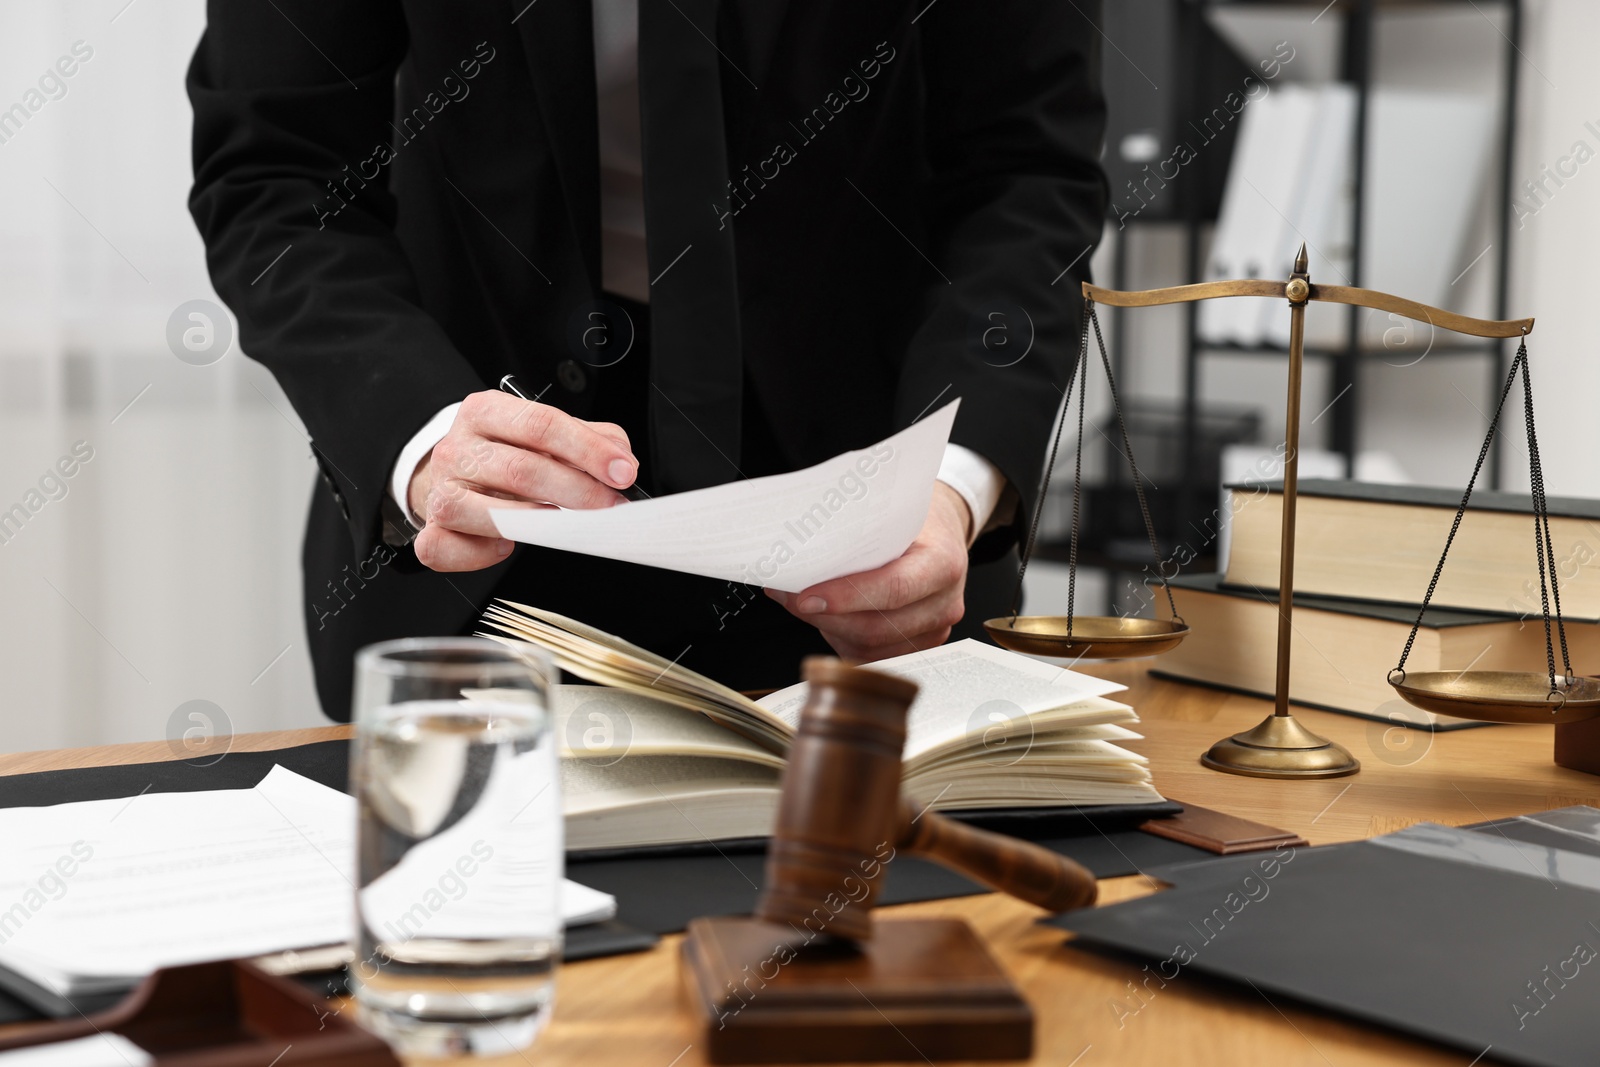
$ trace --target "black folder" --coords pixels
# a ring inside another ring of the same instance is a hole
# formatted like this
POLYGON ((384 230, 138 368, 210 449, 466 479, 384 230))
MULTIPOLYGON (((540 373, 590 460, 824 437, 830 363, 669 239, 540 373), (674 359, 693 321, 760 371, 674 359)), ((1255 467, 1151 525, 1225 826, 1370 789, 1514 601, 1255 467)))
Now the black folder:
POLYGON ((1456 829, 1424 824, 1378 839, 1296 851, 1279 863, 1267 852, 1154 871, 1175 888, 1135 901, 1065 914, 1048 921, 1077 933, 1074 948, 1106 947, 1157 959, 1156 971, 1167 981, 1192 970, 1254 986, 1263 996, 1289 998, 1401 1029, 1461 1049, 1464 1064, 1475 1057, 1536 1067, 1593 1067, 1600 1059, 1600 838, 1576 828, 1600 820, 1593 808, 1456 829))

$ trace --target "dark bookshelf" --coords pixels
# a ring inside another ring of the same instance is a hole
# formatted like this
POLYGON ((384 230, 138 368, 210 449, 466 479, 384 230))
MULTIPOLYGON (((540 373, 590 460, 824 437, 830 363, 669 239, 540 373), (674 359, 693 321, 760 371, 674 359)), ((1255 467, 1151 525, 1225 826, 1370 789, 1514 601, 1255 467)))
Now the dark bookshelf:
MULTIPOLYGON (((1353 156, 1352 267, 1349 285, 1362 286, 1363 226, 1370 192, 1366 181, 1375 22, 1381 12, 1493 8, 1506 13, 1504 44, 1505 68, 1500 89, 1499 159, 1496 172, 1495 279, 1492 288, 1493 317, 1508 318, 1514 148, 1516 135, 1520 53, 1524 16, 1522 0, 1333 0, 1169 0, 1165 17, 1171 24, 1158 28, 1180 42, 1198 42, 1216 37, 1207 20, 1210 11, 1232 7, 1301 7, 1344 22, 1338 79, 1355 86, 1358 102, 1353 156)), ((1219 356, 1282 357, 1288 349, 1272 344, 1246 345, 1203 342, 1198 331, 1199 304, 1183 305, 1181 407, 1183 468, 1175 479, 1161 481, 1161 496, 1174 498, 1159 509, 1157 531, 1164 546, 1182 541, 1196 519, 1210 513, 1217 490, 1214 470, 1206 468, 1210 453, 1199 396, 1199 376, 1203 360, 1219 356)), ((1360 445, 1361 366, 1375 360, 1405 360, 1409 354, 1362 343, 1358 307, 1349 307, 1345 345, 1308 347, 1307 356, 1330 365, 1330 395, 1347 399, 1329 410, 1329 447, 1343 457, 1348 476, 1360 445)), ((1122 290, 1145 287, 1129 277, 1127 239, 1142 226, 1177 226, 1183 233, 1184 281, 1204 280, 1205 227, 1215 222, 1219 191, 1209 179, 1178 192, 1171 212, 1160 218, 1133 217, 1112 255, 1110 287, 1122 290)), ((1179 87, 1184 122, 1197 121, 1207 104, 1206 86, 1217 84, 1220 66, 1231 71, 1240 58, 1199 47, 1178 50, 1170 80, 1179 87)), ((1512 356, 1508 342, 1453 338, 1428 346, 1429 355, 1485 358, 1492 371, 1485 391, 1492 411, 1512 356)), ((1079 562, 1116 571, 1138 568, 1122 564, 1119 546, 1130 531, 1104 527, 1087 532, 1079 562)), ((1128 329, 1119 320, 1111 331, 1110 356, 1120 379, 1128 358, 1128 329)), ((1109 489, 1121 485, 1131 494, 1122 456, 1109 452, 1105 477, 1109 489)), ((1501 443, 1498 438, 1484 469, 1489 487, 1501 485, 1501 443)), ((1040 558, 1065 559, 1065 545, 1040 545, 1040 558)), ((1198 558, 1186 570, 1205 564, 1198 558)))
MULTIPOLYGON (((1185 0, 1176 5, 1181 35, 1197 33, 1209 10, 1231 7, 1310 7, 1344 20, 1340 78, 1356 87, 1358 103, 1353 161, 1354 179, 1351 286, 1363 285, 1363 224, 1369 194, 1365 171, 1372 78, 1373 29, 1380 11, 1495 7, 1507 12, 1504 79, 1501 88, 1500 142, 1496 229, 1496 271, 1493 317, 1508 318, 1512 186, 1523 6, 1521 0, 1365 0, 1336 0, 1331 6, 1319 0, 1185 0)), ((1348 475, 1359 447, 1359 363, 1375 353, 1361 345, 1358 308, 1348 308, 1348 342, 1341 348, 1317 351, 1332 362, 1331 394, 1348 394, 1349 401, 1331 411, 1330 446, 1345 458, 1348 475)), ((1191 426, 1195 420, 1200 360, 1213 351, 1248 351, 1248 348, 1203 344, 1198 337, 1198 304, 1186 305, 1184 395, 1191 426)), ((1492 411, 1509 364, 1510 351, 1504 342, 1470 343, 1453 341, 1432 350, 1454 354, 1479 353, 1493 361, 1486 394, 1492 411)), ((1187 278, 1198 282, 1203 276, 1203 228, 1210 220, 1199 213, 1192 197, 1184 220, 1187 278)), ((1500 487, 1501 452, 1498 439, 1485 471, 1491 488, 1500 487)), ((1191 89, 1205 83, 1207 58, 1203 53, 1191 74, 1191 89)), ((1198 112, 1205 102, 1193 91, 1188 96, 1198 112)), ((1126 241, 1119 242, 1114 259, 1124 259, 1126 241)), ((1125 262, 1113 266, 1114 273, 1126 276, 1125 262)), ((1191 476, 1184 478, 1185 489, 1193 489, 1191 476)), ((1121 344, 1126 331, 1118 329, 1116 341, 1121 344)), ((1260 345, 1257 352, 1283 351, 1260 345)))

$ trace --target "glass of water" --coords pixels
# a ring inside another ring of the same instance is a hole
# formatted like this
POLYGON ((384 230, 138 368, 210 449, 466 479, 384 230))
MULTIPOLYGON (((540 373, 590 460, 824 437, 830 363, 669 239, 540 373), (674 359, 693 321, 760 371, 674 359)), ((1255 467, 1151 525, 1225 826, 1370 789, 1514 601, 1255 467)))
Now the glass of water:
POLYGON ((406 1056, 501 1055, 531 1046, 550 1016, 563 930, 559 902, 564 863, 558 759, 545 697, 552 667, 538 649, 516 650, 479 638, 417 638, 375 644, 357 654, 355 687, 356 739, 352 756, 352 781, 359 805, 356 959, 350 970, 362 1021, 406 1056))

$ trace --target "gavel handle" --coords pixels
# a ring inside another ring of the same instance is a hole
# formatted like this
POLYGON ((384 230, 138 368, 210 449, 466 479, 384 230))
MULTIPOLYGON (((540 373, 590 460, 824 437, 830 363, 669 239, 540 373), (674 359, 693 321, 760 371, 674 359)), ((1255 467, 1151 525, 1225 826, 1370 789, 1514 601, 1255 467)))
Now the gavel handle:
POLYGON ((969 826, 940 815, 907 798, 901 800, 899 834, 895 847, 936 861, 997 890, 1056 913, 1092 904, 1097 898, 1097 882, 1091 873, 1073 860, 1031 843, 969 826))

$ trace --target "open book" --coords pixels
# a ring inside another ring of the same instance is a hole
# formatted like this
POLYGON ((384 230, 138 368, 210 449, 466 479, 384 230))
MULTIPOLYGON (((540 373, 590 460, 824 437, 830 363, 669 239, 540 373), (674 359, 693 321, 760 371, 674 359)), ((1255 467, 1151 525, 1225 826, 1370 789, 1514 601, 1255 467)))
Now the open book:
MULTIPOLYGON (((755 700, 614 636, 545 610, 502 601, 489 608, 484 623, 500 632, 484 634, 513 647, 522 641, 546 648, 562 669, 597 685, 556 687, 551 703, 562 756, 567 849, 584 850, 768 836, 776 810, 779 776, 806 697, 804 682, 755 700)), ((1132 707, 1106 698, 1125 687, 970 640, 871 664, 871 668, 916 681, 921 689, 909 713, 903 777, 905 792, 937 809, 981 809, 1160 802, 1144 758, 1116 743, 1140 738, 1126 727, 1138 721, 1132 707)))

